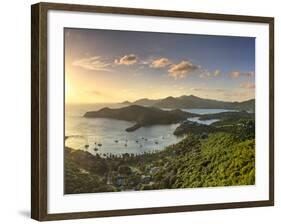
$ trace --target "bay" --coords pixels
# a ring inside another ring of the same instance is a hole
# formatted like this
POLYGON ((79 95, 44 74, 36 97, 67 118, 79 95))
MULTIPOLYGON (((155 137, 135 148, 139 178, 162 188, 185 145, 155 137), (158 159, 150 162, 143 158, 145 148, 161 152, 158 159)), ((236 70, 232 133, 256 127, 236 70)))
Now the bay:
MULTIPOLYGON (((142 127, 133 132, 126 132, 125 129, 135 124, 134 122, 123 121, 119 120, 102 118, 86 118, 82 116, 88 111, 93 111, 98 110, 104 107, 117 108, 124 106, 120 104, 90 104, 86 105, 70 104, 65 105, 65 136, 68 136, 65 142, 65 146, 75 149, 79 149, 88 151, 93 154, 97 154, 98 153, 103 156, 111 154, 120 155, 126 153, 140 154, 145 153, 152 153, 161 150, 170 145, 178 142, 183 138, 174 136, 173 133, 176 128, 179 124, 163 125, 155 125, 148 127, 142 127)), ((208 114, 228 111, 229 110, 215 109, 182 109, 185 111, 200 114, 208 114)), ((210 124, 215 121, 199 121, 198 118, 190 118, 189 120, 206 124, 210 124)))

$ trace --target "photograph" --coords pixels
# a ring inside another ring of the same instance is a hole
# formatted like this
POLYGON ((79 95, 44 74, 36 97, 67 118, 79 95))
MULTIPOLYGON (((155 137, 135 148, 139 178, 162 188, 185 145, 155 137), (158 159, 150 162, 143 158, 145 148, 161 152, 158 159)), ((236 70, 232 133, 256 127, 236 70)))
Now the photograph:
POLYGON ((203 35, 196 34, 109 30, 64 27, 64 118, 64 152, 64 194, 113 192, 216 187, 229 187, 245 185, 255 185, 255 37, 203 35))

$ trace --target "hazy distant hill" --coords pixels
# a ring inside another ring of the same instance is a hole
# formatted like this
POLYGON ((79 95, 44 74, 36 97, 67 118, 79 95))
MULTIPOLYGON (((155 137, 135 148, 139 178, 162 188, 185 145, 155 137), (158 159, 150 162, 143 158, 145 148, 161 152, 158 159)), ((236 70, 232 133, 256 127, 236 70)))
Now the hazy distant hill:
POLYGON ((193 95, 188 95, 190 96, 182 95, 184 96, 176 97, 172 97, 170 96, 166 98, 162 99, 156 99, 151 100, 146 98, 138 100, 134 102, 130 102, 126 101, 122 103, 128 105, 134 105, 151 106, 161 108, 172 108, 177 109, 175 108, 188 109, 192 108, 199 109, 229 109, 246 110, 255 111, 255 100, 253 99, 241 102, 231 102, 208 99, 201 98, 193 95))
POLYGON ((255 101, 256 100, 253 99, 249 100, 241 102, 234 102, 232 106, 235 108, 242 110, 251 110, 253 113, 255 110, 255 101))
POLYGON ((158 124, 168 124, 177 123, 181 121, 185 120, 189 117, 193 117, 197 115, 195 114, 186 112, 179 110, 175 110, 167 111, 156 108, 151 107, 147 107, 136 105, 132 105, 125 107, 116 109, 104 108, 97 111, 90 111, 85 113, 84 117, 93 118, 109 118, 130 121, 135 121, 136 125, 125 130, 133 131, 143 126, 146 126, 158 124))
POLYGON ((154 100, 154 99, 143 98, 138 100, 137 100, 133 102, 125 101, 120 104, 133 105, 149 106, 151 106, 161 101, 163 99, 158 99, 154 100))

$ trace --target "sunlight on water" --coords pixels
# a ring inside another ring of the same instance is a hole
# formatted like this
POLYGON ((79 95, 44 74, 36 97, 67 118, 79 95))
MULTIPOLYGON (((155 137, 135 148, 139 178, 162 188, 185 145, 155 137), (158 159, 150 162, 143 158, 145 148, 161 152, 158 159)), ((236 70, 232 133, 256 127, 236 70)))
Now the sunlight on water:
POLYGON ((219 119, 215 119, 205 120, 198 120, 201 118, 197 117, 191 117, 193 118, 188 118, 189 121, 196 122, 200 124, 210 125, 211 124, 215 122, 219 121, 219 119))
MULTIPOLYGON (((119 104, 95 104, 93 105, 66 105, 65 118, 65 135, 67 138, 65 142, 66 146, 76 149, 86 150, 94 154, 97 153, 102 154, 118 154, 129 153, 140 154, 146 152, 153 152, 161 150, 170 145, 176 143, 182 139, 173 135, 174 131, 179 124, 165 125, 155 125, 148 127, 142 127, 133 132, 126 132, 125 129, 133 125, 135 122, 131 122, 102 118, 84 118, 83 115, 88 111, 98 110, 104 107, 114 108, 123 107, 119 104)), ((226 110, 202 109, 190 109, 184 111, 201 114, 223 112, 226 110)), ((201 121, 208 125, 213 121, 201 121)), ((198 122, 197 118, 193 118, 195 122, 198 122)))

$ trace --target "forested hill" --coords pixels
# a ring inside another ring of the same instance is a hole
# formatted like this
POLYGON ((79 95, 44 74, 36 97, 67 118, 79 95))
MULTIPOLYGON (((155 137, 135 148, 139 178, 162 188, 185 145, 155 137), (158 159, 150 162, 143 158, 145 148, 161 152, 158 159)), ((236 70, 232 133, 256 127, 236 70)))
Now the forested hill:
POLYGON ((108 118, 129 121, 133 121, 137 123, 135 125, 127 129, 127 131, 134 131, 140 127, 153 125, 158 124, 168 124, 177 123, 186 120, 187 118, 196 116, 196 114, 191 113, 182 111, 177 109, 168 111, 162 110, 158 108, 151 107, 147 107, 136 105, 132 105, 126 107, 114 109, 107 108, 103 108, 97 111, 90 111, 85 113, 84 117, 91 118, 108 118))
POLYGON ((253 99, 241 102, 232 102, 222 101, 210 99, 206 99, 202 98, 192 95, 186 96, 188 95, 184 95, 179 97, 174 97, 170 96, 162 99, 149 99, 145 98, 132 102, 126 101, 121 104, 128 105, 134 105, 151 106, 161 108, 168 108, 195 109, 227 109, 244 110, 255 111, 255 100, 253 99))

